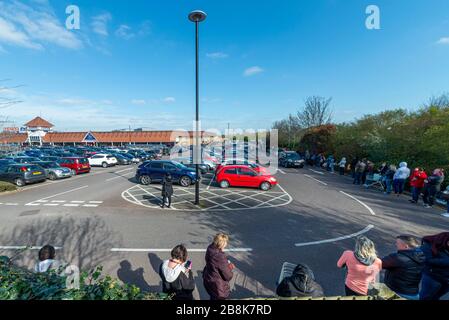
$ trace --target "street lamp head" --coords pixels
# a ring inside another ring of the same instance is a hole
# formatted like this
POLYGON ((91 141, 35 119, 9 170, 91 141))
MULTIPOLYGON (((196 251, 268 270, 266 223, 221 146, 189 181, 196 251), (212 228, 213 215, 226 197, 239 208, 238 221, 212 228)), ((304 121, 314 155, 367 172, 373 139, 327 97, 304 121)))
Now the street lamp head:
POLYGON ((207 16, 208 15, 204 12, 199 10, 195 10, 190 13, 188 17, 190 21, 195 22, 201 22, 205 20, 207 16))

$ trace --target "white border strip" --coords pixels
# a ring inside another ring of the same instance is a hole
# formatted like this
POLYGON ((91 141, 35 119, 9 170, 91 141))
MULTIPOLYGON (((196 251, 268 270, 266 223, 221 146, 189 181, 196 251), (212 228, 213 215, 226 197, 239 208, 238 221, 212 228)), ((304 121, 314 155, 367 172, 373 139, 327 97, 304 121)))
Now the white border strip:
POLYGON ((366 204, 355 197, 342 191, 339 192, 356 201, 366 208, 371 214, 375 216, 376 214, 373 209, 372 209, 367 205, 366 204))
POLYGON ((356 233, 349 235, 336 238, 332 239, 317 241, 314 242, 300 243, 295 244, 296 247, 301 247, 315 245, 329 243, 335 242, 352 238, 359 236, 368 232, 375 227, 373 225, 369 225, 364 229, 356 233))

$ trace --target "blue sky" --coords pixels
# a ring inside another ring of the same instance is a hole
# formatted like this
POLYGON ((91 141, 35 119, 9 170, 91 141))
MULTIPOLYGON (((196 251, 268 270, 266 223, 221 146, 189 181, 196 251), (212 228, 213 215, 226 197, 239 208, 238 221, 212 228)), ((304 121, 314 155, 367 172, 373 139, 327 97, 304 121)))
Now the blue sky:
POLYGON ((208 18, 201 26, 201 113, 204 128, 224 129, 229 121, 233 128, 269 128, 273 122, 297 111, 307 96, 316 95, 331 97, 336 121, 350 121, 364 114, 400 107, 415 109, 431 96, 449 91, 449 0, 414 1, 360 0, 257 0, 224 1, 204 0, 136 0, 128 1, 78 0, 64 1, 31 0, 27 1, 0 0, 0 79, 12 79, 0 82, 0 87, 24 84, 21 88, 0 91, 3 97, 21 99, 23 103, 0 110, 0 116, 7 117, 20 125, 36 115, 41 115, 55 124, 57 130, 103 130, 144 127, 154 129, 191 128, 194 115, 194 25, 186 19, 192 9, 202 9, 208 13, 208 18), (81 13, 81 30, 65 30, 65 8, 71 4, 78 5, 81 13), (369 30, 365 27, 366 7, 374 3, 380 8, 381 30, 369 30))

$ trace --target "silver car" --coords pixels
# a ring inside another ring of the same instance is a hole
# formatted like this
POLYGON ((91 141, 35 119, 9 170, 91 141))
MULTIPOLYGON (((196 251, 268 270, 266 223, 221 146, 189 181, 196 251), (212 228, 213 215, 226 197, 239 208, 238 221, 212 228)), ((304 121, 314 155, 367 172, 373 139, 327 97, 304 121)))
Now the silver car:
POLYGON ((69 178, 72 176, 71 170, 68 168, 62 167, 56 162, 37 162, 33 164, 38 165, 44 169, 48 179, 52 180, 56 180, 60 179, 69 178))

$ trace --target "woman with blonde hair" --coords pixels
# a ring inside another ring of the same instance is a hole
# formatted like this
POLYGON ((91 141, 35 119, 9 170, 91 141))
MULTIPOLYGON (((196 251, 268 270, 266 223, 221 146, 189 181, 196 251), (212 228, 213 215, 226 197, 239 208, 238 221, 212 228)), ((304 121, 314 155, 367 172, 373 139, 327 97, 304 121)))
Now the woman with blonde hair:
POLYGON ((347 273, 345 285, 346 296, 364 296, 368 294, 368 288, 371 283, 375 283, 382 268, 382 261, 377 256, 375 246, 373 242, 365 236, 362 236, 356 239, 355 251, 345 251, 337 262, 337 266, 340 268, 346 267, 347 273))
POLYGON ((229 240, 229 236, 222 233, 220 233, 215 236, 212 244, 210 244, 207 250, 205 259, 206 261, 206 265, 203 271, 203 284, 211 299, 212 300, 224 300, 228 298, 230 294, 230 287, 229 283, 233 277, 233 273, 232 271, 235 267, 227 258, 223 250, 227 247, 229 240))

